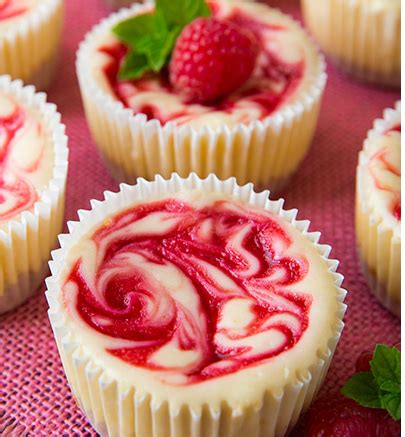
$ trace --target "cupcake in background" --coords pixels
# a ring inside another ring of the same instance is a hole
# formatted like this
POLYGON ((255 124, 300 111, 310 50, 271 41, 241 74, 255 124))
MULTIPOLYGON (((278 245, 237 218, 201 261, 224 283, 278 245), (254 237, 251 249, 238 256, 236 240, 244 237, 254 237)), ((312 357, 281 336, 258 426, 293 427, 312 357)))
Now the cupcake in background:
POLYGON ((27 84, 33 84, 38 89, 42 90, 47 88, 53 78, 59 47, 63 18, 63 0, 0 0, 0 74, 8 74, 15 79, 21 79, 27 84))
POLYGON ((275 191, 285 185, 308 151, 315 129, 326 79, 324 59, 300 26, 286 15, 263 4, 244 1, 197 1, 191 15, 182 8, 185 0, 177 0, 175 8, 170 0, 158 2, 161 9, 155 11, 152 5, 135 5, 110 16, 92 30, 81 45, 77 57, 77 72, 87 119, 94 139, 116 177, 133 183, 138 175, 151 180, 157 173, 168 177, 174 171, 185 177, 192 171, 203 177, 212 172, 223 178, 235 176, 240 183, 251 181, 260 186, 269 186, 275 191))
POLYGON ((121 185, 120 193, 105 193, 105 201, 92 203, 92 210, 79 212, 80 222, 69 223, 70 233, 61 237, 61 249, 54 252, 47 292, 50 319, 67 378, 80 407, 100 434, 112 436, 185 437, 208 437, 284 436, 315 397, 325 377, 343 327, 345 291, 340 287, 343 277, 336 272, 338 262, 328 259, 330 247, 318 244, 320 233, 308 231, 309 222, 296 220, 297 210, 284 211, 282 200, 268 200, 269 192, 254 193, 252 184, 238 186, 234 178, 222 181, 211 175, 203 181, 193 174, 184 180, 174 173, 169 181, 159 176, 152 183, 141 179, 135 186, 121 185))
POLYGON ((399 316, 401 309, 401 105, 399 101, 393 109, 384 110, 384 118, 375 121, 373 129, 369 133, 359 157, 359 163, 357 169, 356 215, 356 228, 360 254, 372 290, 383 305, 399 316))
POLYGON ((322 48, 340 67, 354 76, 367 81, 379 84, 399 87, 401 82, 401 0, 301 0, 303 15, 305 23, 322 48))
POLYGON ((60 122, 60 116, 56 111, 55 105, 47 103, 45 93, 36 93, 32 86, 23 87, 21 81, 12 81, 9 76, 0 76, 0 143, 1 147, 0 162, 0 307, 0 313, 11 310, 32 295, 46 275, 50 253, 57 241, 57 235, 61 232, 63 223, 65 186, 67 174, 68 158, 67 139, 64 126, 60 122))

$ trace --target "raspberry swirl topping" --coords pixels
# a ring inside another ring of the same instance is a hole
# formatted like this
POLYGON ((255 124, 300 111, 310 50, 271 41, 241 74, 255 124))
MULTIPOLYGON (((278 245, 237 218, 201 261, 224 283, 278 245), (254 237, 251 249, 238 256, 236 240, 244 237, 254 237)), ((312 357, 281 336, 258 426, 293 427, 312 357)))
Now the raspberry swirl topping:
POLYGON ((69 312, 77 314, 86 325, 102 334, 103 346, 108 353, 132 365, 158 372, 163 381, 175 384, 190 384, 232 373, 249 366, 256 365, 294 347, 307 329, 312 298, 309 293, 290 289, 308 274, 307 258, 290 253, 291 238, 271 213, 225 199, 216 199, 212 203, 196 206, 179 198, 168 198, 159 201, 138 205, 112 218, 87 238, 63 286, 64 302, 69 312))
POLYGON ((379 148, 374 152, 369 161, 368 167, 376 188, 382 192, 388 198, 388 208, 393 217, 400 222, 401 218, 401 170, 400 165, 401 143, 401 125, 399 124, 389 129, 379 140, 379 148))
POLYGON ((2 221, 10 219, 20 212, 32 208, 38 197, 37 191, 33 182, 38 171, 44 154, 45 142, 43 138, 42 125, 36 117, 16 102, 10 97, 0 94, 0 220, 2 221))
POLYGON ((0 0, 0 21, 9 19, 14 18, 23 14, 27 12, 28 8, 27 2, 23 0, 0 0))
MULTIPOLYGON (((188 102, 172 88, 166 69, 159 74, 148 74, 137 80, 119 80, 118 73, 127 51, 125 46, 117 42, 102 44, 98 47, 98 52, 103 54, 106 60, 102 69, 110 89, 116 98, 136 113, 145 114, 149 120, 156 119, 164 124, 173 120, 178 125, 190 124, 197 127, 209 124, 213 126, 225 122, 230 124, 245 123, 266 118, 292 97, 303 80, 306 69, 305 51, 302 46, 302 36, 295 35, 294 30, 289 28, 288 24, 277 24, 281 17, 273 18, 271 9, 266 8, 262 17, 263 9, 259 9, 256 16, 250 9, 245 11, 245 7, 211 1, 210 5, 213 16, 244 29, 254 35, 260 47, 255 70, 249 80, 238 90, 217 101, 206 104, 188 102)), ((261 5, 249 5, 249 8, 264 7, 261 5)))

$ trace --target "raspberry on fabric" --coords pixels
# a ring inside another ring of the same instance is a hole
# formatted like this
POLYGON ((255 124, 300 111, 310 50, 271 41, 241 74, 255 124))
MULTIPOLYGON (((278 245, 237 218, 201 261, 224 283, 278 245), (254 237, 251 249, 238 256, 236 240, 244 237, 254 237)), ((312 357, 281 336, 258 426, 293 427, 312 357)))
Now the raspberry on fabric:
POLYGON ((252 33, 229 22, 213 18, 197 18, 183 29, 176 43, 169 68, 171 82, 176 91, 189 101, 199 103, 214 101, 231 93, 243 85, 249 78, 254 70, 259 49, 259 45, 252 33))
POLYGON ((356 372, 368 372, 371 370, 370 363, 373 358, 373 350, 366 350, 361 353, 358 357, 356 361, 356 365, 355 366, 356 372))
MULTIPOLYGON (((358 358, 357 358, 355 366, 356 372, 368 372, 371 370, 370 363, 373 358, 374 349, 375 348, 366 350, 359 354, 358 358)), ((401 343, 399 342, 393 345, 396 349, 401 350, 401 343)))
POLYGON ((318 399, 312 406, 308 413, 304 427, 304 431, 303 435, 306 437, 395 437, 400 436, 400 422, 393 420, 387 412, 381 409, 375 409, 363 407, 352 400, 339 395, 325 399, 318 399))

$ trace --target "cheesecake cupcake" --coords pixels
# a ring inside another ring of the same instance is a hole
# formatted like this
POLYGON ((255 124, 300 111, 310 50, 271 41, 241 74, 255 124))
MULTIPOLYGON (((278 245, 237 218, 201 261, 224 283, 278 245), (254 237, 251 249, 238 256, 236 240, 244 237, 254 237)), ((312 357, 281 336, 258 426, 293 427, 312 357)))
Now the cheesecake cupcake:
POLYGON ((356 218, 356 229, 360 255, 365 267, 365 271, 370 283, 371 289, 383 305, 399 316, 401 309, 401 105, 398 101, 394 109, 388 109, 384 111, 384 118, 375 121, 373 129, 369 133, 359 157, 357 171, 356 218))
POLYGON ((152 437, 227 436, 282 436, 294 425, 302 411, 307 409, 322 384, 341 333, 345 291, 341 288, 342 276, 336 273, 338 262, 327 259, 331 247, 318 244, 320 233, 308 232, 309 221, 296 221, 296 210, 284 211, 282 200, 268 200, 269 191, 255 193, 251 184, 240 187, 234 178, 222 181, 212 174, 203 180, 192 174, 185 180, 174 174, 169 181, 158 175, 152 183, 140 178, 135 186, 121 185, 120 193, 105 193, 105 201, 92 201, 92 211, 79 211, 80 222, 69 223, 69 234, 60 237, 61 248, 53 253, 52 276, 47 279, 49 315, 66 375, 78 404, 100 435, 135 435, 152 437))
POLYGON ((212 172, 223 178, 235 176, 240 184, 251 180, 259 186, 270 186, 274 190, 283 186, 307 153, 316 127, 318 112, 326 80, 324 60, 299 24, 281 12, 259 3, 243 1, 199 1, 199 8, 195 7, 193 19, 187 18, 185 26, 170 23, 175 19, 150 3, 132 6, 108 17, 91 31, 80 46, 77 57, 77 72, 88 124, 94 139, 116 177, 133 183, 138 175, 150 180, 158 173, 168 178, 173 171, 184 177, 195 171, 201 178, 212 172), (162 37, 156 29, 166 28, 162 37), (160 50, 150 51, 151 46, 160 50))
POLYGON ((45 277, 48 268, 47 264, 50 254, 57 241, 57 235, 62 231, 65 187, 68 163, 67 138, 55 106, 46 102, 46 94, 36 93, 32 86, 23 87, 21 81, 12 81, 9 76, 0 76, 0 252, 0 314, 12 309, 33 294, 45 277))
POLYGON ((63 18, 63 0, 0 0, 0 74, 9 74, 15 79, 22 79, 25 83, 34 85, 39 89, 45 89, 50 83, 54 72, 58 51, 63 18))
POLYGON ((326 53, 342 68, 356 77, 367 81, 384 85, 399 87, 401 82, 401 0, 301 0, 305 23, 326 53))

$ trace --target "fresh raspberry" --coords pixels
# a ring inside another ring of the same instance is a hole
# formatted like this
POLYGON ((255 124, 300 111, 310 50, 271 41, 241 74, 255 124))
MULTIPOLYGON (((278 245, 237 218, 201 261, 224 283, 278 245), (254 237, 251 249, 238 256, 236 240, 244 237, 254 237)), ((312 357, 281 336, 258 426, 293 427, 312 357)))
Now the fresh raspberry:
POLYGON ((370 361, 372 360, 373 356, 373 350, 366 350, 361 353, 358 357, 356 361, 356 365, 355 366, 356 372, 368 372, 371 370, 370 365, 370 361))
POLYGON ((320 399, 315 402, 309 411, 304 426, 304 433, 305 437, 395 437, 400 436, 400 422, 394 421, 387 412, 381 409, 372 409, 361 406, 354 401, 339 395, 325 399, 320 399))
POLYGON ((185 27, 177 40, 172 56, 170 67, 170 79, 175 90, 189 101, 194 102, 212 102, 236 90, 248 80, 254 70, 259 49, 257 42, 252 33, 229 22, 213 18, 205 18, 199 17, 185 27))
MULTIPOLYGON (((356 368, 356 372, 367 372, 371 370, 370 366, 370 362, 373 358, 374 348, 372 349, 366 350, 361 353, 357 358, 355 368, 356 368)), ((400 349, 401 343, 397 343, 393 346, 396 347, 399 351, 400 349)))

